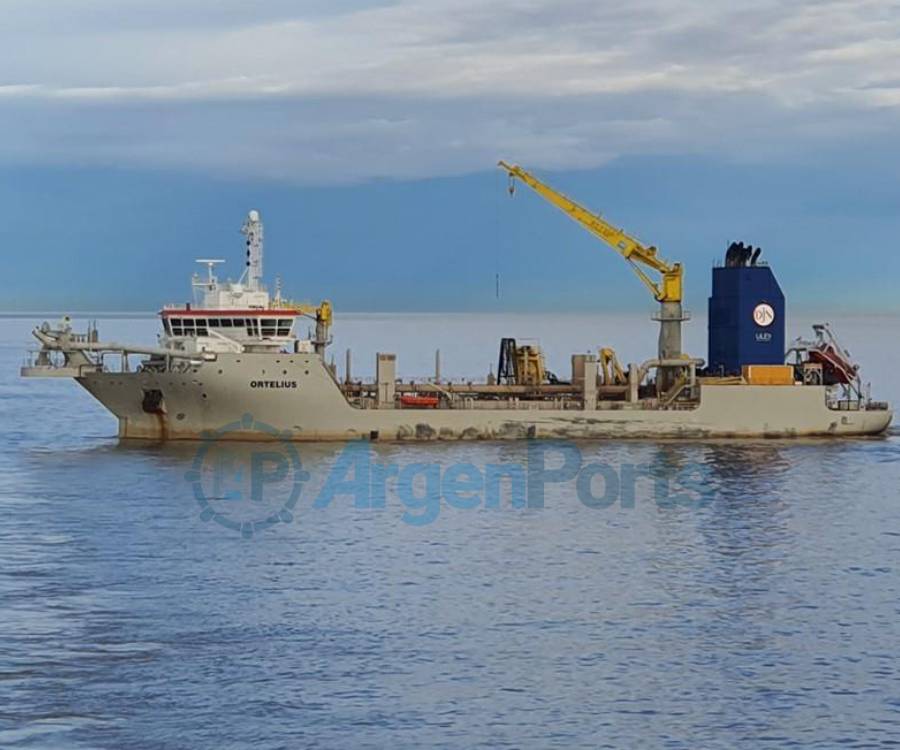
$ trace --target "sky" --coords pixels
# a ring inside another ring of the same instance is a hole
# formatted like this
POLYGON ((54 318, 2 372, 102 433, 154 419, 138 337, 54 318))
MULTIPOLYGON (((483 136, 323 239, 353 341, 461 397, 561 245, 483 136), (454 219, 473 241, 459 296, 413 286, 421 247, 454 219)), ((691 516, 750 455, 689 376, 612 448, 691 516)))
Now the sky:
POLYGON ((770 2, 519 0, 403 0, 396 2, 341 0, 0 0, 0 198, 7 210, 0 232, 13 284, 0 293, 0 310, 150 309, 186 295, 194 257, 241 258, 239 227, 247 209, 260 209, 266 222, 268 265, 298 297, 330 296, 339 310, 649 309, 653 303, 619 260, 524 189, 510 202, 496 159, 517 161, 686 265, 689 305, 704 308, 711 264, 735 238, 762 245, 792 305, 865 311, 900 310, 891 282, 900 269, 895 246, 900 224, 900 1, 770 2))

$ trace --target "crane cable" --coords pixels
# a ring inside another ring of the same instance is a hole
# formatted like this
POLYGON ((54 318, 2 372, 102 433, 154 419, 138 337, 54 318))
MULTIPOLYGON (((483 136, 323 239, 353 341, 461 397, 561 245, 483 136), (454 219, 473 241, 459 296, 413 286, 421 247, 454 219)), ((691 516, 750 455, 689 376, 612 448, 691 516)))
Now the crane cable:
MULTIPOLYGON (((501 214, 500 191, 495 189, 494 191, 495 197, 495 222, 496 234, 494 247, 495 285, 495 301, 500 301, 500 262, 502 235, 501 222, 501 214)), ((495 182, 499 177, 499 173, 496 173, 495 182)))
MULTIPOLYGON (((495 300, 500 301, 500 259, 502 239, 501 204, 500 191, 495 189, 496 201, 495 206, 496 236, 494 257, 495 265, 495 300)), ((512 174, 508 174, 508 180, 507 191, 510 197, 514 197, 516 190, 516 182, 515 178, 512 174)))

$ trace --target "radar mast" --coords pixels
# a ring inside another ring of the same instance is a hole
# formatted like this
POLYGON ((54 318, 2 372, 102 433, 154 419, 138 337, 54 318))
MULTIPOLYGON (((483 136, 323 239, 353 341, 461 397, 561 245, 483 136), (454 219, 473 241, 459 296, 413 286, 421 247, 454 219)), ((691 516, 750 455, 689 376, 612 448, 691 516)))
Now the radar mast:
POLYGON ((264 234, 263 225, 258 210, 251 210, 241 228, 241 233, 246 236, 247 257, 246 264, 247 289, 251 291, 263 291, 263 240, 264 234))

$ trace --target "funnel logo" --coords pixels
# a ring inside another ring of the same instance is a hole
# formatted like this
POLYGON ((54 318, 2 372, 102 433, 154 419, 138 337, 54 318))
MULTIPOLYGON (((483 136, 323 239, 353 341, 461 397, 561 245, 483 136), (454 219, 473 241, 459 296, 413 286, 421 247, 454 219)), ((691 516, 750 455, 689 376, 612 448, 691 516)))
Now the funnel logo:
POLYGON ((753 319, 756 324, 763 327, 767 327, 773 323, 775 319, 775 312, 772 306, 766 303, 760 303, 753 309, 753 319))
POLYGON ((200 508, 200 520, 214 522, 247 538, 257 532, 281 523, 291 523, 303 483, 309 479, 309 473, 304 471, 290 432, 281 432, 267 424, 255 421, 251 415, 246 414, 239 420, 202 435, 203 442, 195 454, 191 469, 185 475, 185 479, 192 484, 194 496, 200 508), (234 438, 266 442, 242 443, 233 442, 234 438))

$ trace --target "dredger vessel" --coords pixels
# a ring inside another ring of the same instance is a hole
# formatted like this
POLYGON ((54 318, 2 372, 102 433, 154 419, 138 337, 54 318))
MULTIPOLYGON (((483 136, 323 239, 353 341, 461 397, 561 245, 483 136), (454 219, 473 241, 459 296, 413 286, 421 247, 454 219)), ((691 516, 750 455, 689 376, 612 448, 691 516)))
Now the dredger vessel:
POLYGON ((683 266, 663 260, 657 252, 517 166, 499 162, 510 178, 510 193, 520 180, 622 256, 659 303, 660 334, 657 357, 623 367, 611 349, 572 355, 570 375, 564 379, 548 371, 539 347, 502 339, 497 369, 482 382, 446 382, 438 376, 420 382, 398 380, 394 353, 378 353, 374 380, 352 378, 349 351, 343 374, 325 358, 333 320, 330 302, 307 306, 283 298, 279 284, 271 295, 263 282, 263 224, 257 211, 250 212, 241 230, 246 238, 246 267, 238 282, 219 281, 214 271, 219 259, 201 259, 207 273, 193 275, 194 303, 166 306, 160 311, 162 330, 155 348, 101 340, 95 325, 82 334, 74 332, 68 319, 33 330, 41 346, 21 371, 25 377, 72 377, 117 417, 119 437, 156 440, 203 438, 230 424, 246 427, 229 430, 225 438, 255 440, 262 437, 253 424, 270 425, 274 437, 301 440, 409 440, 777 437, 874 435, 885 431, 893 418, 889 405, 871 399, 855 365, 827 325, 816 326, 814 339, 784 344, 785 299, 769 266, 759 260, 759 249, 732 242, 721 265, 714 268, 709 310, 709 350, 707 362, 681 352, 683 266), (315 320, 315 335, 300 335, 301 320, 315 320))

